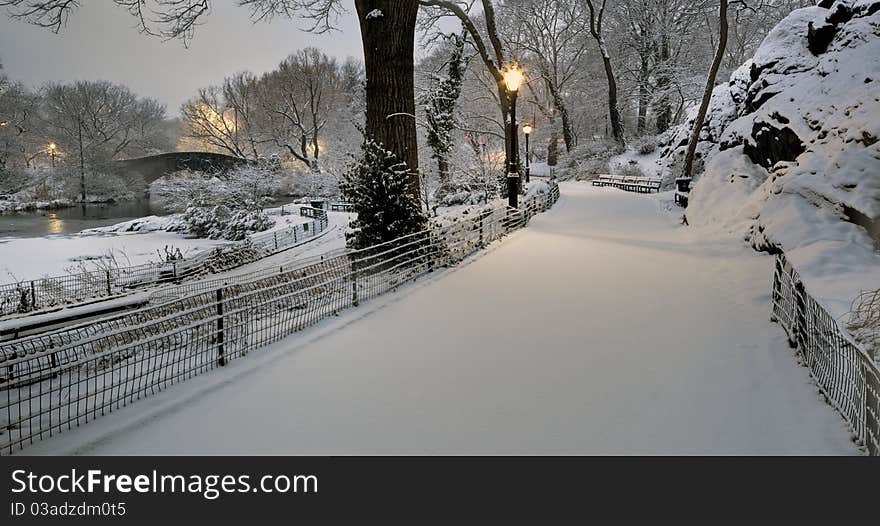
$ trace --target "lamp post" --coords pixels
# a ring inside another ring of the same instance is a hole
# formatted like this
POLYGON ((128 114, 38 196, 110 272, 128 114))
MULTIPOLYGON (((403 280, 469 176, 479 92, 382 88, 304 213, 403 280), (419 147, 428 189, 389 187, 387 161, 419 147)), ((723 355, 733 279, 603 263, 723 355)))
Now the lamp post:
POLYGON ((55 167, 55 163, 57 151, 57 145, 53 142, 48 144, 48 151, 51 159, 51 163, 53 170, 55 167))
POLYGON ((525 138, 525 151, 526 155, 525 160, 525 181, 527 184, 530 180, 530 148, 529 144, 530 134, 532 133, 533 129, 532 125, 526 122, 523 126, 523 131, 525 138))
POLYGON ((510 102, 510 152, 507 178, 508 188, 508 203, 510 207, 517 208, 518 204, 519 176, 518 141, 518 128, 516 120, 516 100, 519 88, 524 78, 522 70, 515 64, 507 68, 503 75, 510 102))

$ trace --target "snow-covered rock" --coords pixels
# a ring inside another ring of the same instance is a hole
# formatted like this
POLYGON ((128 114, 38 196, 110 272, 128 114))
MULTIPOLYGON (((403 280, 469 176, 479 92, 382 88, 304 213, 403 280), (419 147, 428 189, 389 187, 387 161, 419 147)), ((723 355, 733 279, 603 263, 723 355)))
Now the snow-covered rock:
MULTIPOLYGON (((880 288, 880 138, 880 0, 840 0, 793 11, 768 34, 751 61, 732 74, 730 81, 715 88, 698 149, 702 157, 686 214, 689 224, 701 227, 721 227, 738 233, 760 250, 784 250, 806 279, 808 288, 838 315, 846 311, 851 300, 861 290, 880 288)), ((669 131, 664 140, 663 160, 667 178, 675 177, 674 164, 682 157, 695 109, 686 123, 669 131)))

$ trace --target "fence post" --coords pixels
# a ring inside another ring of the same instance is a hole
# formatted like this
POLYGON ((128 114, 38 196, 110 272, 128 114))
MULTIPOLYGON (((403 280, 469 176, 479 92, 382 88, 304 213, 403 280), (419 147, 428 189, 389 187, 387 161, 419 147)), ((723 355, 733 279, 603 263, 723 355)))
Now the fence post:
POLYGON ((296 226, 294 226, 293 231, 294 245, 297 241, 297 235, 298 227, 296 226))
POLYGON ((33 280, 31 280, 30 283, 31 305, 31 311, 36 310, 35 286, 33 280))
POLYGON ((479 214, 479 246, 482 248, 484 245, 484 222, 485 210, 481 210, 479 214))
MULTIPOLYGON (((778 322, 777 310, 779 307, 779 303, 782 297, 782 275, 784 271, 784 265, 779 255, 777 255, 774 260, 774 276, 772 288, 771 305, 771 316, 770 318, 772 322, 778 322)), ((788 339, 790 346, 794 347, 794 341, 787 329, 788 339)))
POLYGON ((798 351, 803 355, 809 366, 812 366, 811 359, 807 352, 807 334, 806 295, 805 289, 802 282, 799 278, 794 282, 796 311, 794 323, 795 341, 798 351))
POLYGON ((359 306, 358 293, 357 272, 356 268, 352 267, 351 273, 352 289, 352 306, 359 306))
POLYGON ((279 247, 278 246, 277 232, 276 230, 273 234, 275 250, 277 252, 279 247))
POLYGON ((870 455, 876 456, 880 455, 880 379, 867 371, 868 367, 862 363, 862 374, 865 379, 864 384, 865 416, 865 445, 870 455))
POLYGON ((223 366, 226 364, 224 353, 224 329, 223 306, 223 288, 219 288, 216 292, 217 331, 218 355, 218 365, 223 366))
POLYGON ((107 269, 106 274, 106 280, 107 292, 108 296, 112 295, 111 276, 111 271, 107 269))

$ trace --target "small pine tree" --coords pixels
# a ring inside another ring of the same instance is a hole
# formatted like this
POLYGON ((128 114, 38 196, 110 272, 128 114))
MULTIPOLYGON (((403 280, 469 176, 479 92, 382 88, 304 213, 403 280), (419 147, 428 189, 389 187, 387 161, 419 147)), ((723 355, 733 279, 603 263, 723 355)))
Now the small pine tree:
POLYGON ((370 138, 365 138, 362 148, 362 156, 350 164, 340 183, 340 189, 346 200, 353 204, 358 217, 352 224, 352 231, 346 234, 348 247, 358 249, 388 241, 422 230, 426 225, 426 218, 417 200, 408 192, 408 172, 406 164, 398 159, 395 155, 370 138))

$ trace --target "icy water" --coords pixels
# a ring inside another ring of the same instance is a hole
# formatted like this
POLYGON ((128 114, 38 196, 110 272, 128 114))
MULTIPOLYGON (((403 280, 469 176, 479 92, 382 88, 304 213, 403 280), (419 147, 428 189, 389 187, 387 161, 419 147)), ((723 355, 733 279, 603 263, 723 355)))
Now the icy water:
POLYGON ((86 229, 110 225, 140 217, 162 214, 164 210, 144 198, 143 200, 101 204, 88 204, 52 210, 43 210, 14 214, 0 215, 0 238, 17 237, 39 237, 48 235, 71 234, 86 229))
MULTIPOLYGON (((129 220, 152 215, 162 215, 168 213, 157 199, 140 199, 142 200, 102 204, 88 204, 52 210, 43 210, 12 214, 0 215, 0 238, 28 238, 55 235, 73 234, 83 230, 111 225, 129 220)), ((278 198, 272 206, 278 206, 292 202, 294 197, 278 198)))

